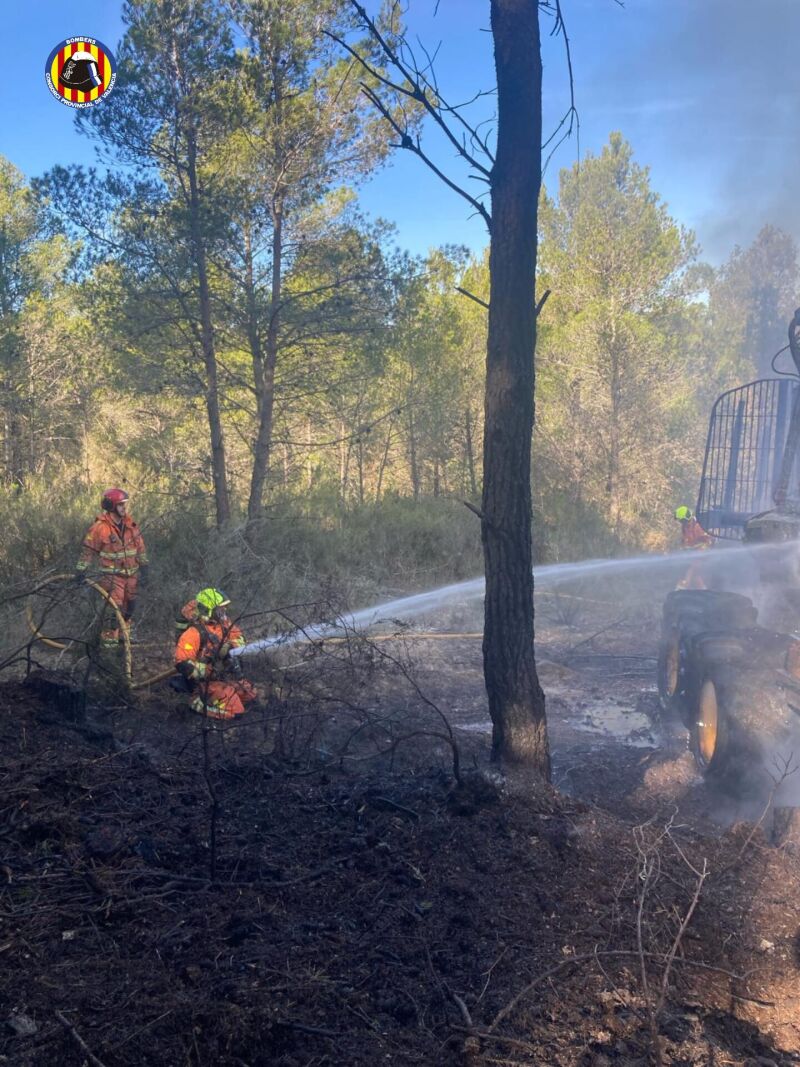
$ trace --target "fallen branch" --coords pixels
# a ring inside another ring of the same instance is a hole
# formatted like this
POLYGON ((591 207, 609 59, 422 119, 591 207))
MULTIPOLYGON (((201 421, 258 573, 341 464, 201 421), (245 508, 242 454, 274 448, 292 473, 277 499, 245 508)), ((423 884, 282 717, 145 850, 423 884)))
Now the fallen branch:
POLYGON ((96 1057, 92 1052, 84 1040, 73 1025, 60 1011, 56 1010, 55 1017, 65 1028, 78 1045, 94 1067, 107 1067, 98 1057, 96 1057))
POLYGON ((389 808, 412 817, 416 820, 420 818, 419 813, 414 810, 399 803, 385 796, 371 796, 367 795, 366 799, 375 806, 389 808))
POLYGON ((453 1000, 459 1009, 467 1027, 472 1030, 473 1026, 473 1022, 468 1008, 463 999, 458 994, 450 992, 453 1000))

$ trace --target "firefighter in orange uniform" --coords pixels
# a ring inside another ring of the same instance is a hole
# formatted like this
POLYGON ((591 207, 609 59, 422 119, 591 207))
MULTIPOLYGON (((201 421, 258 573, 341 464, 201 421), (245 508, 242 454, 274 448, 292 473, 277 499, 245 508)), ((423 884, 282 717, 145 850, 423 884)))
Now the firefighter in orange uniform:
MULTIPOLYGON (((688 506, 679 506, 675 511, 675 517, 681 524, 681 549, 705 549, 711 547, 714 543, 714 538, 704 530, 688 506)), ((692 563, 683 579, 679 581, 676 589, 704 589, 708 588, 698 564, 692 563)))
POLYGON ((175 654, 176 668, 187 681, 194 696, 191 706, 194 711, 218 719, 230 719, 242 714, 246 705, 257 699, 257 692, 250 682, 243 679, 227 680, 220 677, 220 671, 232 672, 240 668, 237 659, 229 657, 231 649, 244 646, 245 640, 240 629, 231 621, 225 610, 230 602, 218 589, 206 588, 199 592, 192 604, 193 619, 178 639, 175 654))
MULTIPOLYGON (((138 525, 127 512, 128 494, 118 487, 105 490, 101 502, 102 514, 97 516, 85 535, 82 550, 75 569, 75 579, 80 583, 84 581, 91 564, 96 563, 100 572, 99 583, 119 609, 127 626, 134 615, 138 587, 145 588, 148 576, 148 561, 146 547, 138 525)), ((107 647, 115 646, 121 641, 120 629, 116 623, 101 632, 101 643, 107 647)))

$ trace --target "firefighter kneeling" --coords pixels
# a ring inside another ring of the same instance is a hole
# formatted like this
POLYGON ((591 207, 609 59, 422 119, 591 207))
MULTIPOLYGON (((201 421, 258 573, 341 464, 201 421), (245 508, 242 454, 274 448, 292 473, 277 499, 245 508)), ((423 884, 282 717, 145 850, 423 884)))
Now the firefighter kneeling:
POLYGON ((244 646, 245 640, 240 629, 231 621, 225 609, 231 603, 218 589, 206 588, 198 593, 193 604, 192 621, 178 639, 175 654, 176 668, 187 682, 194 696, 191 706, 194 711, 218 719, 230 719, 243 713, 246 705, 256 700, 258 695, 253 685, 244 679, 228 680, 219 675, 232 674, 240 669, 238 660, 230 656, 231 649, 244 646))

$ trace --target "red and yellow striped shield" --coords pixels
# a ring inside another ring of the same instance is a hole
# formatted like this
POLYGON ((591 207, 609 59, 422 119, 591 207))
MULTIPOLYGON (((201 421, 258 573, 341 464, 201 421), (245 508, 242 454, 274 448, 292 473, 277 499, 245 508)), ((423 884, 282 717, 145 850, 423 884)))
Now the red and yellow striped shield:
POLYGON ((90 37, 72 37, 60 42, 51 52, 46 64, 45 73, 46 82, 51 93, 61 102, 71 107, 84 108, 95 104, 112 90, 116 79, 116 62, 110 50, 97 39, 90 37))

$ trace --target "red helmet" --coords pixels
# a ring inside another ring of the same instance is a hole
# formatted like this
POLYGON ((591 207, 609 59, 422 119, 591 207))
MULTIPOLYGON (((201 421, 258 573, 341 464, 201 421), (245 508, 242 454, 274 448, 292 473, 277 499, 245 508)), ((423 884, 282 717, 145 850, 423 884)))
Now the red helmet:
POLYGON ((101 502, 102 509, 111 512, 118 504, 127 502, 129 498, 127 492, 118 488, 110 488, 104 492, 101 502))

